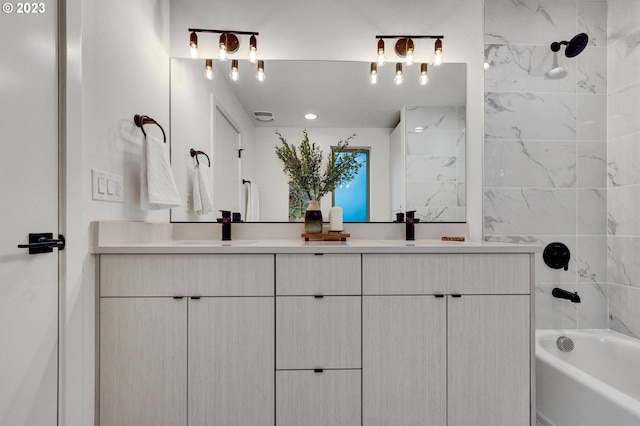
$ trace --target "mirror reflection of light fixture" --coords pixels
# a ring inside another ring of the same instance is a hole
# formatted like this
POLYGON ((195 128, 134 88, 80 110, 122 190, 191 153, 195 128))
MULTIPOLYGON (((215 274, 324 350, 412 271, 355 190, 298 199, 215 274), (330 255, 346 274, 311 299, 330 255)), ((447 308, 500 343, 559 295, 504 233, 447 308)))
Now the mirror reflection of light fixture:
POLYGON ((377 45, 377 65, 381 66, 385 64, 385 52, 384 43, 383 39, 379 38, 377 45))
POLYGON ((191 32, 190 37, 190 49, 191 57, 194 59, 198 59, 199 54, 198 53, 198 40, 197 35, 195 32, 191 32))
POLYGON ((413 64, 413 55, 415 47, 412 39, 407 37, 403 37, 398 40, 395 45, 395 53, 400 57, 405 58, 405 63, 408 67, 413 64))
POLYGON ((211 80, 212 80, 214 75, 213 68, 212 59, 206 59, 205 62, 205 68, 204 75, 206 79, 211 80))
POLYGON ((421 65, 421 69, 419 78, 419 82, 421 85, 425 85, 429 82, 428 69, 428 64, 426 63, 422 63, 421 65))
POLYGON ((434 46, 434 65, 438 66, 442 64, 442 42, 441 38, 438 38, 435 43, 434 46))
POLYGON ((234 58, 231 62, 231 68, 229 76, 232 81, 238 81, 239 77, 238 66, 238 60, 234 58))
POLYGON ((379 80, 379 77, 377 71, 377 66, 376 62, 371 62, 370 67, 370 75, 369 80, 371 84, 377 84, 379 80))
POLYGON ((264 61, 262 60, 258 60, 257 63, 257 71, 255 77, 258 82, 264 82, 266 77, 265 75, 264 68, 264 61))
POLYGON ((249 62, 253 64, 257 63, 257 40, 255 36, 256 35, 251 35, 249 45, 250 43, 249 52, 249 62))
POLYGON ((403 77, 403 73, 402 64, 398 62, 397 64, 396 62, 396 73, 394 79, 395 84, 399 85, 402 84, 404 78, 403 77))
POLYGON ((219 45, 220 49, 219 54, 219 60, 223 61, 227 60, 229 54, 233 54, 238 50, 239 46, 239 41, 236 35, 232 33, 222 33, 219 40, 219 45))

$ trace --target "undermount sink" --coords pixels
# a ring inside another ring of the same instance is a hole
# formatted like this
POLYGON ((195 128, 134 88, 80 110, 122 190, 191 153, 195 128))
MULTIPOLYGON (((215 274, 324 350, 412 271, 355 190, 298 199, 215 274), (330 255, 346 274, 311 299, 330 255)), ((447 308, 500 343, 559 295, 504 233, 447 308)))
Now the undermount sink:
POLYGON ((256 241, 242 240, 233 240, 229 241, 215 240, 172 240, 174 241, 154 243, 157 245, 164 245, 162 244, 170 245, 193 246, 213 246, 217 247, 232 246, 243 246, 257 243, 256 241))

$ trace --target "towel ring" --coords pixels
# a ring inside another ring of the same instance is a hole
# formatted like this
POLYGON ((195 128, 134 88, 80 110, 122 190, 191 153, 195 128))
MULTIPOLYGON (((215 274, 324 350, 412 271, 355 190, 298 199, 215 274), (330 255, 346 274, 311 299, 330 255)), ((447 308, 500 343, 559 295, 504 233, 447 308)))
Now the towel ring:
POLYGON ((145 131, 143 126, 146 124, 155 124, 161 129, 163 136, 163 140, 166 144, 166 134, 163 128, 157 121, 152 118, 148 116, 139 114, 134 114, 134 122, 142 131, 146 139, 147 135, 145 131))
POLYGON ((198 155, 203 155, 207 158, 208 162, 208 166, 211 167, 211 164, 209 156, 204 152, 202 151, 196 150, 192 148, 190 150, 190 155, 195 158, 198 165, 199 165, 198 155))

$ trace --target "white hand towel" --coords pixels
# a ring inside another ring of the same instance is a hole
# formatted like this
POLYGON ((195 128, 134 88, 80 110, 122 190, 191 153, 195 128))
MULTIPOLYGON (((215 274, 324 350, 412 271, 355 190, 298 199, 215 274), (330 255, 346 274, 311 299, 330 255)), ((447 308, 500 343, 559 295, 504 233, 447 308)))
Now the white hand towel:
POLYGON ((193 188, 193 196, 194 210, 197 214, 201 215, 213 212, 213 204, 209 181, 208 167, 200 165, 196 165, 192 172, 193 188))
POLYGON ((148 134, 144 139, 141 160, 141 194, 141 206, 142 210, 152 210, 167 209, 181 205, 181 201, 169 161, 167 145, 162 141, 148 134))
POLYGON ((260 188, 257 184, 250 182, 246 182, 245 185, 247 189, 246 208, 245 217, 245 221, 249 222, 253 222, 260 221, 260 217, 259 196, 260 188))

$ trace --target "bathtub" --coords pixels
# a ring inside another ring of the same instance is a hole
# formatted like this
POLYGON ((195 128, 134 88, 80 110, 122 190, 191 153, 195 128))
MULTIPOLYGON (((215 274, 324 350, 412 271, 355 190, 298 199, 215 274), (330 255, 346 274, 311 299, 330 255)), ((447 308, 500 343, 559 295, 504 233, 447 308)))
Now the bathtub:
POLYGON ((640 425, 640 341, 609 330, 536 330, 536 420, 544 426, 635 426, 640 425), (574 341, 575 348, 570 352, 561 352, 556 345, 556 339, 561 336, 567 336, 574 341))

